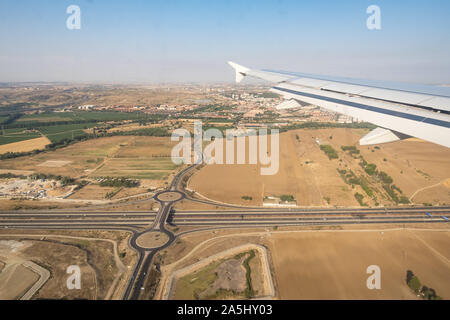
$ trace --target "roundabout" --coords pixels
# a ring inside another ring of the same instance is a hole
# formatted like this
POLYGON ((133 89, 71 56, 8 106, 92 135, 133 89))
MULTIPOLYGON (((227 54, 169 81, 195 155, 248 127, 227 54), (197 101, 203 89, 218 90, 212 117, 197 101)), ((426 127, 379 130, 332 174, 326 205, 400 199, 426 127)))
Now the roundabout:
POLYGON ((181 200, 185 197, 184 193, 177 191, 164 191, 155 195, 154 197, 157 201, 164 202, 175 202, 181 200))
POLYGON ((136 243, 140 248, 148 250, 162 247, 167 244, 170 240, 169 236, 166 233, 158 231, 149 231, 139 235, 136 239, 136 243))

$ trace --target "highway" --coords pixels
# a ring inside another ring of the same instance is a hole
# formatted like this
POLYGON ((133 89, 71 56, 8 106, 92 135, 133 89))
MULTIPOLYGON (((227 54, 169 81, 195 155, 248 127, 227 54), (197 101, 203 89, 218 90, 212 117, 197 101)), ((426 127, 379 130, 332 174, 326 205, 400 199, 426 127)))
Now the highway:
POLYGON ((222 203, 210 200, 193 198, 184 191, 183 183, 200 165, 193 165, 185 168, 175 175, 171 183, 166 190, 157 193, 151 198, 160 203, 159 212, 137 211, 118 212, 100 211, 48 210, 28 210, 6 211, 0 212, 0 229, 105 230, 116 230, 132 232, 128 245, 138 253, 138 260, 129 279, 123 298, 127 300, 134 300, 139 299, 149 270, 155 254, 171 245, 180 236, 200 229, 185 231, 176 235, 165 227, 169 223, 175 226, 196 226, 203 230, 209 230, 223 228, 241 228, 287 226, 311 226, 361 224, 402 224, 425 223, 439 223, 446 222, 444 216, 450 216, 450 206, 432 207, 356 208, 283 208, 247 207, 222 203), (174 210, 172 205, 181 200, 197 202, 227 208, 220 210, 174 210), (163 233, 167 236, 168 241, 157 247, 150 248, 142 245, 145 235, 152 232, 163 233))

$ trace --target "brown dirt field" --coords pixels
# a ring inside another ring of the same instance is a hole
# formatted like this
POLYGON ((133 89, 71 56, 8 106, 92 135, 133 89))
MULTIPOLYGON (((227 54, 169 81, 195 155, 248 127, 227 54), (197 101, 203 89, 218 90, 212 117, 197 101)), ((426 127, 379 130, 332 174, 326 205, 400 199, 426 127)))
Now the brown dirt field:
POLYGON ((2 280, 0 286, 0 300, 12 300, 20 298, 39 278, 39 275, 35 273, 29 269, 19 264, 17 264, 9 267, 12 268, 4 271, 5 274, 0 274, 0 280, 2 280))
POLYGON ((34 171, 20 170, 16 170, 2 169, 1 171, 0 169, 0 174, 5 174, 9 173, 17 175, 29 175, 34 173, 34 171))
POLYGON ((15 210, 38 209, 55 209, 74 208, 85 207, 85 204, 68 203, 56 202, 47 201, 27 200, 16 200, 0 199, 0 211, 11 210, 15 210))
POLYGON ((172 207, 176 210, 224 210, 229 209, 229 208, 218 206, 205 204, 197 202, 184 200, 180 200, 182 201, 176 202, 172 207))
POLYGON ((27 140, 11 143, 3 145, 0 146, 0 154, 3 154, 9 152, 25 152, 32 151, 38 149, 44 149, 46 145, 50 144, 52 142, 46 137, 41 137, 39 138, 38 138, 27 140))
POLYGON ((92 242, 80 240, 68 240, 64 239, 53 242, 34 241, 32 247, 26 249, 23 253, 40 264, 51 270, 52 276, 49 280, 39 291, 34 298, 38 299, 42 298, 61 299, 100 299, 104 297, 112 283, 116 270, 113 258, 112 245, 108 243, 100 242, 92 242), (71 290, 67 289, 65 282, 68 276, 66 270, 69 265, 76 265, 80 266, 82 278, 81 279, 81 290, 71 290))
MULTIPOLYGON (((128 201, 116 203, 109 205, 102 205, 88 207, 90 211, 122 211, 120 212, 127 211, 154 211, 159 207, 159 203, 153 200, 149 199, 143 202, 133 203, 128 203, 128 201)), ((132 199, 133 202, 136 199, 132 199)))
POLYGON ((117 275, 118 270, 113 251, 113 244, 109 242, 84 239, 66 238, 65 236, 106 239, 110 239, 116 242, 118 246, 118 253, 122 262, 129 273, 136 261, 136 253, 128 247, 129 233, 125 232, 105 231, 63 231, 49 230, 44 232, 40 230, 1 230, 1 239, 20 241, 22 239, 29 239, 25 242, 30 246, 21 249, 20 256, 24 259, 32 260, 50 271, 52 276, 32 299, 104 299, 107 293, 112 294, 114 299, 120 299, 124 281, 128 275, 123 273, 118 286, 114 286, 114 290, 110 290, 117 275), (66 285, 67 276, 66 267, 73 264, 80 266, 82 275, 81 290, 67 290, 66 285), (54 236, 57 235, 63 236, 63 238, 54 236))
POLYGON ((135 187, 137 188, 123 188, 111 199, 118 199, 144 193, 147 193, 147 188, 139 187, 135 187))
POLYGON ((73 246, 55 243, 35 242, 31 248, 33 250, 25 250, 24 253, 26 256, 31 258, 39 264, 47 269, 51 272, 52 276, 33 298, 38 299, 42 298, 46 299, 50 298, 57 299, 96 299, 96 277, 94 269, 86 261, 86 252, 73 246), (81 270, 81 290, 69 290, 66 286, 66 281, 68 276, 66 272, 68 265, 78 265, 81 270))
MULTIPOLYGON (((259 165, 207 165, 193 175, 189 182, 188 187, 213 200, 244 205, 262 205, 263 196, 278 196, 282 194, 291 194, 295 197, 298 206, 322 206, 327 205, 325 198, 329 197, 331 206, 360 206, 354 197, 355 191, 365 195, 365 202, 372 206, 376 203, 367 196, 359 185, 352 189, 340 176, 336 169, 350 169, 360 176, 365 174, 358 161, 342 150, 341 146, 355 145, 367 162, 376 164, 378 169, 387 173, 392 177, 395 185, 399 187, 408 198, 417 190, 444 181, 450 177, 450 149, 420 140, 406 140, 374 147, 359 146, 358 141, 369 130, 361 129, 335 128, 332 129, 304 129, 286 132, 280 135, 280 164, 278 173, 272 176, 261 176, 259 165), (322 144, 330 144, 338 153, 339 159, 329 160, 316 141, 317 137, 322 144), (246 195, 254 198, 250 201, 241 199, 246 195), (298 134, 300 142, 295 138, 298 134)), ((435 204, 450 203, 450 187, 441 185, 439 192, 432 192, 430 198, 425 191, 417 194, 418 203, 427 202, 435 204)), ((386 198, 379 182, 370 186, 377 191, 378 203, 385 205, 395 205, 393 201, 386 198)))
POLYGON ((126 124, 109 129, 108 132, 123 132, 137 130, 148 128, 152 128, 160 126, 159 124, 152 124, 144 125, 140 125, 137 123, 129 123, 131 124, 126 124))
POLYGON ((419 278, 421 283, 435 289, 439 295, 445 299, 450 299, 450 266, 449 261, 450 253, 447 246, 450 236, 447 232, 411 231, 402 230, 383 232, 379 231, 371 232, 319 232, 275 234, 270 238, 274 270, 277 281, 280 299, 417 299, 405 283, 406 271, 411 269, 419 278), (366 281, 369 276, 365 270, 370 265, 378 265, 381 269, 381 290, 369 290, 366 286, 366 281))
MULTIPOLYGON (((92 238, 106 239, 110 239, 118 243, 118 251, 126 253, 124 257, 120 258, 125 265, 132 266, 133 261, 136 257, 135 251, 129 248, 128 244, 128 240, 130 236, 130 232, 97 230, 95 231, 86 231, 78 230, 74 231, 52 230, 45 230, 45 232, 42 230, 36 230, 28 229, 24 230, 16 229, 2 229, 0 232, 1 239, 5 239, 10 234, 23 234, 27 235, 32 234, 40 235, 44 234, 49 237, 53 235, 70 236, 92 238)), ((110 247, 106 247, 105 252, 110 251, 110 247)), ((14 240, 18 240, 18 237, 10 237, 14 240)), ((93 242, 95 246, 95 244, 100 242, 93 242)))
POLYGON ((112 192, 116 190, 116 188, 112 187, 102 187, 98 185, 87 185, 70 196, 69 199, 78 199, 99 200, 106 200, 105 196, 108 192, 112 192))

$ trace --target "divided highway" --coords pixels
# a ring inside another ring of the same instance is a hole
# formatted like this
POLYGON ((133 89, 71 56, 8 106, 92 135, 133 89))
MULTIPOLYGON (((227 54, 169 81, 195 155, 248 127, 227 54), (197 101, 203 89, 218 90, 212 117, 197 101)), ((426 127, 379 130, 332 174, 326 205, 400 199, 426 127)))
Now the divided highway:
MULTIPOLYGON (((381 224, 393 223, 400 224, 446 222, 450 212, 450 207, 408 207, 386 208, 274 208, 246 207, 235 205, 230 205, 208 200, 193 198, 183 191, 182 183, 199 165, 192 165, 182 170, 175 176, 167 189, 154 195, 153 199, 159 202, 160 206, 158 212, 138 211, 125 212, 56 210, 6 211, 0 213, 0 229, 45 229, 74 230, 117 230, 128 231, 132 233, 129 244, 138 254, 138 261, 128 282, 123 299, 139 299, 141 293, 154 256, 158 252, 170 246, 180 234, 176 235, 165 227, 167 223, 179 226, 195 226, 213 228, 226 228, 322 225, 365 224, 381 224), (183 199, 228 208, 228 210, 187 211, 175 211, 172 206, 183 199), (148 247, 145 240, 153 234, 164 234, 168 241, 156 247, 148 247)), ((194 231, 186 231, 181 234, 185 234, 194 231)))

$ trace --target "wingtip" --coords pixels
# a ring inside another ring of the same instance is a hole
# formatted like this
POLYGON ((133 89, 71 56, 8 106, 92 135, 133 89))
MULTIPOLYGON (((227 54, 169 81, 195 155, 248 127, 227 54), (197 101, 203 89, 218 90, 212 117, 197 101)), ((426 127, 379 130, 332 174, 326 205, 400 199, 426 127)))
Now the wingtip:
POLYGON ((235 79, 237 83, 241 82, 244 77, 249 70, 249 69, 234 62, 230 61, 228 61, 228 63, 234 70, 235 68, 236 75, 236 79, 235 79))

